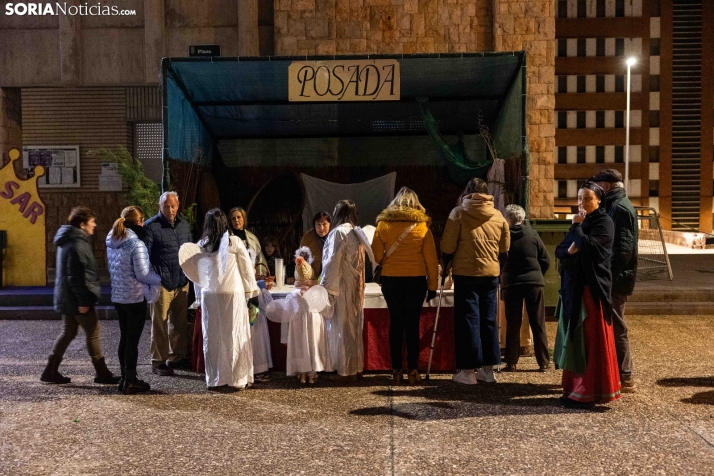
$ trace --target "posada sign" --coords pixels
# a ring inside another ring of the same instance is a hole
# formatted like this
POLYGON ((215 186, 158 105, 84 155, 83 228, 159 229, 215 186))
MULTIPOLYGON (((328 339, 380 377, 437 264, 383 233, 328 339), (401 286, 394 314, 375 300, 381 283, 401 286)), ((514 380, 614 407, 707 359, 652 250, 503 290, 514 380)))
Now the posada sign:
POLYGON ((400 73, 398 60, 336 60, 332 61, 292 62, 288 68, 289 76, 289 102, 311 102, 316 101, 327 102, 368 101, 395 101, 400 99, 400 73))

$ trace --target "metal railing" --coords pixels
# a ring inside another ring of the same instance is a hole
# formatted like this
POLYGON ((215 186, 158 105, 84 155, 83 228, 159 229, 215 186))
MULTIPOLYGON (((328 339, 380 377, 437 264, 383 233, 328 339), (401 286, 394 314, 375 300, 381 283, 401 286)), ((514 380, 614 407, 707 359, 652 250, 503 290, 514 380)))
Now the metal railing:
POLYGON ((661 279, 661 274, 667 272, 670 281, 673 280, 673 273, 668 254, 664 237, 660 223, 660 216, 654 208, 648 207, 634 207, 637 215, 638 223, 638 261, 637 280, 652 279, 661 279))

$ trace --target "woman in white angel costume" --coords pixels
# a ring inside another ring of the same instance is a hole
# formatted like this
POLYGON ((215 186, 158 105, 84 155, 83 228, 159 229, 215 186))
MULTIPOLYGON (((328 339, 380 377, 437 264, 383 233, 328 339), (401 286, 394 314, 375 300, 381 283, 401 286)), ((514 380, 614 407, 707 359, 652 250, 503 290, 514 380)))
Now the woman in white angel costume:
POLYGON ((286 327, 287 354, 286 359, 286 376, 297 376, 302 384, 314 384, 318 378, 318 372, 333 371, 328 346, 326 320, 333 316, 327 291, 318 284, 312 267, 313 257, 309 247, 302 247, 296 251, 295 289, 285 298, 273 301, 267 290, 262 290, 259 299, 261 309, 266 309, 265 313, 269 320, 283 323, 286 327))
POLYGON ((200 296, 202 311, 203 344, 206 370, 206 384, 209 389, 228 386, 240 389, 253 382, 253 358, 248 310, 245 300, 259 294, 250 257, 242 241, 229 233, 226 215, 217 207, 206 213, 203 235, 198 244, 188 243, 181 246, 179 253, 179 261, 184 272, 195 285, 197 297, 200 296))
POLYGON ((354 381, 364 368, 363 329, 364 316, 363 312, 365 285, 365 253, 369 260, 369 264, 374 267, 374 259, 369 241, 362 229, 356 225, 356 206, 351 200, 341 200, 336 205, 333 215, 332 230, 327 238, 323 251, 322 274, 320 280, 321 285, 325 287, 330 296, 330 301, 334 309, 328 328, 328 340, 332 364, 337 373, 336 380, 354 381))

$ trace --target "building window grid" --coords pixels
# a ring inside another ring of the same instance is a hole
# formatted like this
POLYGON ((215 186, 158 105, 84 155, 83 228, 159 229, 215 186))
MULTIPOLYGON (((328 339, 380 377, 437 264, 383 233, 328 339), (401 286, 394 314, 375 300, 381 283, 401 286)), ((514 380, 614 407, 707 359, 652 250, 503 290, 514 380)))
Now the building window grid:
POLYGON ((162 123, 134 123, 134 139, 135 157, 142 165, 147 176, 158 183, 161 183, 162 167, 162 155, 163 133, 162 123))

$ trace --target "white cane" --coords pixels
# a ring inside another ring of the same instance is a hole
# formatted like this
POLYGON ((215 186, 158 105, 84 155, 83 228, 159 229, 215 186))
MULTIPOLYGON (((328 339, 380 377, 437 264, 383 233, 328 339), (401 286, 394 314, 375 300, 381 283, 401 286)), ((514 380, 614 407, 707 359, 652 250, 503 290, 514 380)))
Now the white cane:
POLYGON ((439 294, 439 298, 437 308, 434 325, 431 343, 428 363, 427 370, 425 378, 428 381, 430 377, 430 371, 431 367, 437 332, 437 328, 439 319, 440 310, 442 302, 444 286, 446 278, 446 276, 442 276, 439 294))
MULTIPOLYGON (((500 355, 500 298, 501 290, 500 281, 499 277, 499 282, 497 287, 497 291, 496 314, 497 334, 499 337, 499 347, 498 351, 500 355)), ((499 358, 499 363, 497 366, 497 372, 500 373, 501 371, 501 364, 499 358)))

